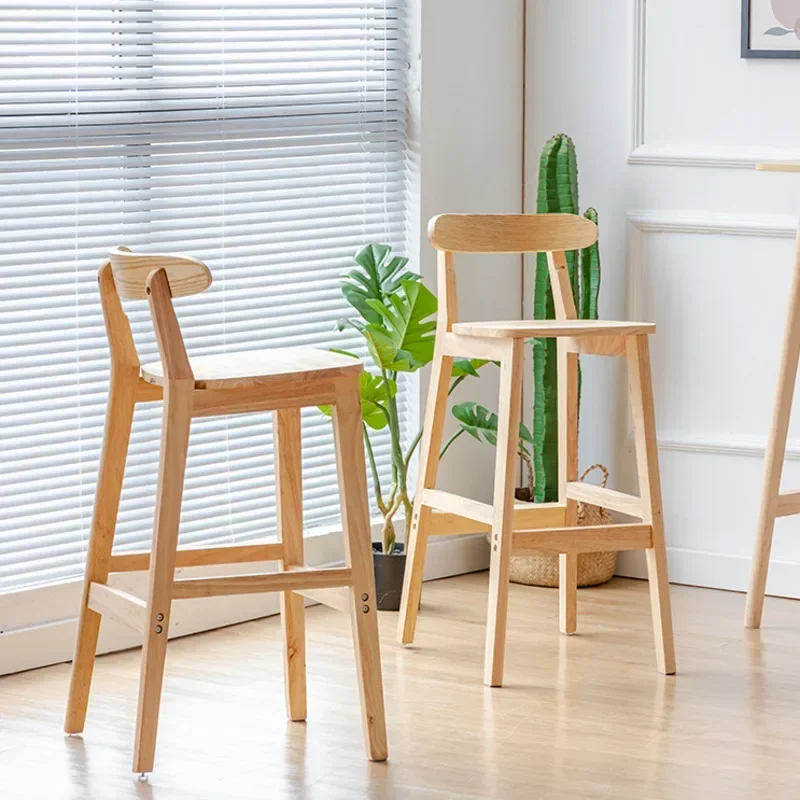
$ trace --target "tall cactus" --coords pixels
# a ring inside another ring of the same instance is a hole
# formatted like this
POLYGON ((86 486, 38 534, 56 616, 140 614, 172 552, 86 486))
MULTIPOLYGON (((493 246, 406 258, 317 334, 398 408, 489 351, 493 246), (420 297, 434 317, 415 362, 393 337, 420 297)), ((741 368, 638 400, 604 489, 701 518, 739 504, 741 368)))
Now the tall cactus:
MULTIPOLYGON (((558 450, 557 343, 555 338, 542 339, 534 339, 533 359, 534 369, 534 448, 535 502, 554 502, 558 500, 558 450)), ((537 213, 579 213, 577 160, 573 140, 564 134, 558 134, 547 141, 540 157, 537 213)), ((599 247, 597 243, 583 250, 565 253, 578 316, 583 319, 597 319, 600 279, 599 247)), ((555 317, 554 305, 546 255, 539 253, 537 257, 534 293, 534 319, 551 319, 555 317)), ((584 216, 597 224, 597 212, 591 207, 584 216)))

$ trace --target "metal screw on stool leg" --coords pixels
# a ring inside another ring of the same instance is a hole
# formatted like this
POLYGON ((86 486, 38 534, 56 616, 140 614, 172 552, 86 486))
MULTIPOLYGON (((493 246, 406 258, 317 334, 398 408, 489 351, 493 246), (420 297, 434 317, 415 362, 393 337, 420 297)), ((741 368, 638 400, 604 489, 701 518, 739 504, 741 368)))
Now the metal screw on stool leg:
POLYGON ((158 634, 162 633, 163 632, 163 628, 161 625, 157 625, 155 628, 155 632, 158 634))
POLYGON ((157 621, 161 622, 162 621, 164 620, 164 615, 163 613, 159 613, 156 617, 157 621))
POLYGON ((361 596, 362 601, 367 601, 368 599, 368 595, 367 593, 363 593, 361 596))
POLYGON ((364 605, 362 608, 362 612, 365 613, 365 614, 369 612, 369 607, 368 605, 364 605))

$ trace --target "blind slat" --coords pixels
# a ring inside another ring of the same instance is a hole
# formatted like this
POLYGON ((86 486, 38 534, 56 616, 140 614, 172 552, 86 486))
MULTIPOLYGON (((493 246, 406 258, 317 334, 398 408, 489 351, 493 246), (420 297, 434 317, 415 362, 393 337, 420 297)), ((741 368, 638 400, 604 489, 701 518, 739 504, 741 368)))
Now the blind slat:
MULTIPOLYGON (((406 232, 406 96, 408 67, 405 0, 78 0, 0 3, 0 371, 0 593, 82 575, 103 431, 109 363, 96 277, 110 247, 121 244, 145 251, 190 253, 208 263, 215 281, 205 294, 175 302, 190 355, 285 346, 343 347, 361 353, 359 338, 335 332, 335 319, 348 313, 338 282, 362 243, 381 240, 404 252, 406 232)), ((275 534, 275 510, 271 415, 250 415, 193 420, 181 522, 181 545, 241 541, 275 534)), ((147 549, 151 538, 161 421, 160 404, 137 406, 114 548, 147 549)), ((303 410, 304 519, 306 527, 331 524, 339 513, 331 423, 315 409, 303 410)), ((143 363, 158 359, 147 304, 125 305, 143 363)), ((375 440, 375 457, 382 475, 390 472, 390 443, 385 435, 375 440)))

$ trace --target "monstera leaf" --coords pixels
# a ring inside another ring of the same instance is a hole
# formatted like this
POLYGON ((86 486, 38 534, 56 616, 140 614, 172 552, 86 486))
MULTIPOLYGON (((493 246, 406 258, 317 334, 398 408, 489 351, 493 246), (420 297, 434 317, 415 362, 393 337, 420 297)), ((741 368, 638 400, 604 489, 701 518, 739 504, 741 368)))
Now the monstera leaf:
POLYGON ((460 424, 462 429, 479 441, 484 440, 493 446, 497 445, 497 428, 498 420, 496 414, 490 412, 485 407, 470 401, 453 405, 452 414, 460 424))
POLYGON ((363 333, 367 339, 370 351, 380 366, 389 371, 414 372, 429 363, 433 356, 436 323, 432 318, 437 310, 437 299, 422 283, 415 280, 402 280, 400 290, 395 292, 383 302, 373 299, 366 300, 369 307, 379 315, 379 323, 370 323, 364 327, 363 333))
MULTIPOLYGON (((471 401, 467 401, 453 406, 452 413, 464 431, 479 441, 485 441, 493 446, 497 446, 497 416, 484 407, 471 401)), ((533 445, 533 437, 530 431, 524 424, 520 422, 519 433, 518 452, 531 455, 525 443, 533 445)))
POLYGON ((479 376, 478 370, 489 362, 484 359, 470 359, 462 358, 460 359, 454 359, 452 366, 452 377, 466 377, 468 376, 475 377, 479 376))
POLYGON ((409 259, 399 256, 391 257, 391 249, 388 245, 372 244, 364 247, 355 254, 355 260, 359 266, 346 273, 342 278, 342 292, 345 298, 359 313, 366 322, 380 325, 381 315, 371 307, 368 301, 372 300, 383 303, 400 288, 403 280, 419 281, 421 276, 404 269, 409 259))
MULTIPOLYGON (((396 383, 390 379, 385 380, 379 376, 374 376, 368 372, 364 371, 360 374, 360 391, 362 406, 362 415, 364 423, 374 430, 384 429, 388 423, 388 417, 385 409, 390 399, 396 395, 397 389, 396 383)), ((332 416, 332 409, 330 405, 319 406, 320 411, 328 417, 332 416)), ((336 351, 344 353, 346 351, 336 351)))

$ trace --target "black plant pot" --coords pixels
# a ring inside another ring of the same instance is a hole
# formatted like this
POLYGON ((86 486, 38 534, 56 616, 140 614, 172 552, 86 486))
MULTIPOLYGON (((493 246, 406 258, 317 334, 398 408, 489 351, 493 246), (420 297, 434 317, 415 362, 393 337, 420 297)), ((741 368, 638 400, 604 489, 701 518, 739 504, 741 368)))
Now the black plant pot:
POLYGON ((406 560, 403 543, 396 543, 392 554, 383 554, 381 542, 373 542, 372 546, 376 588, 377 609, 383 611, 397 611, 400 607, 406 560))

